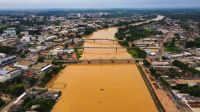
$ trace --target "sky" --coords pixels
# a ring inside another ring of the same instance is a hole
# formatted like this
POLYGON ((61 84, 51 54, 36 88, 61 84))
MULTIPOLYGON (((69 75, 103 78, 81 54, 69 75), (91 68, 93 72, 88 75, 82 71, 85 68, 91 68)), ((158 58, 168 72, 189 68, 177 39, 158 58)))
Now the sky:
POLYGON ((0 8, 21 8, 19 9, 28 8, 200 8, 200 0, 0 0, 0 8))

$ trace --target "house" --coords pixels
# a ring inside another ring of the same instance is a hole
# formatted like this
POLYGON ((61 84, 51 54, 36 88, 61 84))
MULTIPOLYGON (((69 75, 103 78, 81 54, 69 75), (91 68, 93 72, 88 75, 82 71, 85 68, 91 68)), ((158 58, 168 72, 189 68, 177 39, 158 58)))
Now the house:
POLYGON ((16 56, 6 56, 8 57, 4 56, 6 57, 0 57, 0 67, 5 66, 12 63, 16 62, 16 56))
POLYGON ((7 67, 5 67, 2 69, 0 69, 0 83, 3 83, 9 80, 11 80, 16 77, 21 75, 21 70, 18 69, 13 67, 5 66, 7 67))
POLYGON ((22 60, 22 61, 17 62, 13 65, 16 67, 20 68, 24 70, 28 70, 31 66, 35 64, 35 62, 26 60, 22 60))
POLYGON ((0 46, 13 46, 19 43, 19 39, 15 38, 10 38, 6 39, 1 39, 0 42, 0 46))

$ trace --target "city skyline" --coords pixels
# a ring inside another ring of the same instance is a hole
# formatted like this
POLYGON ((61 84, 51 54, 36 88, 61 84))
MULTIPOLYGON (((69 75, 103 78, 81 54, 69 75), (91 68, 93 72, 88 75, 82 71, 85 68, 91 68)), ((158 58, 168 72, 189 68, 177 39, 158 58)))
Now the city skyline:
POLYGON ((28 8, 200 8, 200 1, 198 0, 156 0, 122 0, 124 1, 118 0, 92 0, 94 1, 86 0, 55 0, 36 0, 32 1, 22 0, 18 0, 16 3, 15 0, 0 0, 0 8, 3 9, 17 8, 21 9, 28 8))

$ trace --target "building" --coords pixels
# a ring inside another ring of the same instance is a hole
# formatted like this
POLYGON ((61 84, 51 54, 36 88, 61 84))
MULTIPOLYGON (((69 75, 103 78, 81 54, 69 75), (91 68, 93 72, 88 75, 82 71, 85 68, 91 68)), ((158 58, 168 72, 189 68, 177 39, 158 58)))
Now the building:
POLYGON ((6 54, 4 53, 0 53, 0 59, 2 59, 6 57, 6 54))
POLYGON ((40 31, 37 29, 29 29, 28 32, 29 35, 40 35, 40 31))
POLYGON ((17 37, 16 30, 15 28, 7 28, 7 29, 3 31, 2 37, 5 38, 12 38, 17 37))
POLYGON ((70 54, 74 52, 74 49, 68 48, 62 49, 64 48, 57 48, 53 50, 50 50, 49 55, 51 56, 55 56, 65 54, 65 53, 70 54))
POLYGON ((14 46, 19 43, 19 40, 16 38, 11 38, 7 39, 1 39, 0 42, 0 46, 14 46))
POLYGON ((52 65, 47 63, 39 63, 35 65, 33 65, 30 69, 30 70, 38 74, 41 74, 46 72, 52 68, 52 65))
POLYGON ((5 66, 12 63, 16 62, 16 56, 9 56, 7 57, 0 57, 0 67, 5 66))
POLYGON ((57 39, 57 36, 49 36, 45 38, 45 42, 46 41, 50 42, 48 41, 54 41, 52 40, 57 39))
POLYGON ((31 61, 21 60, 23 61, 16 62, 14 65, 15 67, 20 68, 24 70, 28 70, 29 68, 35 64, 35 62, 31 61))
POLYGON ((0 69, 0 83, 3 83, 9 80, 11 80, 16 77, 21 75, 21 70, 18 69, 13 67, 5 66, 7 67, 5 67, 2 69, 0 69))

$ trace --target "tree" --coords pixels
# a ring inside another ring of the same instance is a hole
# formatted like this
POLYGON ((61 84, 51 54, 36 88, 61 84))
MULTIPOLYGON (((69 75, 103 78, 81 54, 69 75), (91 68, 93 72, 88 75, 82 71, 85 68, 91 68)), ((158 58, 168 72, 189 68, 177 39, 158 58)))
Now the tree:
POLYGON ((16 85, 12 85, 12 86, 8 88, 9 93, 14 96, 18 96, 24 92, 25 90, 24 86, 22 84, 18 84, 16 85))
POLYGON ((39 105, 39 109, 38 107, 37 110, 39 112, 50 112, 50 111, 53 107, 56 102, 54 100, 40 99, 29 99, 25 100, 27 102, 24 103, 22 108, 25 110, 29 109, 29 107, 30 109, 32 105, 39 105))
POLYGON ((179 84, 171 88, 178 90, 182 93, 186 93, 192 96, 199 97, 200 97, 200 86, 198 85, 197 85, 190 87, 186 84, 179 84))
POLYGON ((189 48, 199 48, 200 46, 200 39, 198 38, 193 41, 188 41, 186 42, 186 46, 184 47, 189 48))
POLYGON ((145 51, 137 47, 135 49, 138 54, 138 57, 141 58, 146 58, 147 54, 145 51))
POLYGON ((152 76, 153 76, 157 79, 160 78, 161 75, 157 73, 156 68, 155 70, 152 66, 149 70, 152 76))
POLYGON ((2 107, 5 103, 0 97, 0 107, 2 107))
POLYGON ((168 73, 169 77, 174 78, 182 76, 180 74, 180 73, 177 72, 176 69, 172 68, 169 69, 169 75, 168 73))
POLYGON ((156 72, 156 71, 152 66, 149 70, 151 74, 155 74, 156 72))
POLYGON ((173 65, 179 68, 184 72, 182 73, 190 72, 188 73, 192 73, 192 75, 200 75, 200 71, 199 71, 194 68, 190 67, 186 64, 178 60, 176 60, 172 62, 173 65))
POLYGON ((186 70, 188 69, 188 65, 184 64, 184 63, 178 60, 174 60, 172 63, 173 65, 185 71, 186 70))
POLYGON ((170 85, 164 78, 160 77, 159 80, 162 85, 166 87, 170 87, 170 85))
POLYGON ((21 58, 25 58, 26 56, 26 54, 25 53, 21 53, 20 56, 21 58))
POLYGON ((37 79, 33 77, 31 77, 27 79, 28 83, 31 85, 35 84, 37 81, 37 79))
POLYGON ((16 47, 6 46, 0 46, 0 53, 4 53, 10 55, 15 55, 17 50, 16 47))
POLYGON ((126 39, 128 41, 132 41, 147 37, 148 36, 152 35, 161 34, 161 33, 152 29, 145 29, 144 27, 140 26, 125 26, 127 27, 119 28, 117 34, 116 32, 115 37, 119 39, 120 40, 126 39))
POLYGON ((144 67, 145 66, 149 68, 151 65, 151 63, 146 60, 143 60, 144 67))
POLYGON ((119 43, 122 44, 120 45, 127 47, 129 46, 129 42, 127 41, 123 41, 119 43))
POLYGON ((86 28, 84 32, 85 35, 87 35, 91 34, 97 30, 94 28, 86 28))
POLYGON ((44 62, 45 57, 40 55, 37 60, 37 62, 41 63, 44 62))
POLYGON ((49 81, 50 81, 53 75, 53 70, 50 70, 46 72, 45 73, 41 80, 43 84, 45 84, 49 81))

